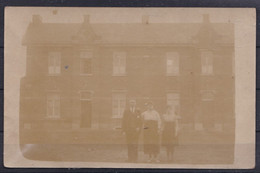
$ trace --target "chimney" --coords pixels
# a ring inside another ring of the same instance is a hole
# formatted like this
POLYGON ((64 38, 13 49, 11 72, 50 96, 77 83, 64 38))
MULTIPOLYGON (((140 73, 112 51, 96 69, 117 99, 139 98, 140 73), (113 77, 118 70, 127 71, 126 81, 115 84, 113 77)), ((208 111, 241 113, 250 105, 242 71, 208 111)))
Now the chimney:
POLYGON ((149 16, 147 15, 143 15, 142 18, 142 24, 149 24, 149 16))
POLYGON ((84 23, 89 23, 90 19, 90 16, 88 15, 84 15, 84 23))
POLYGON ((35 24, 41 24, 42 22, 42 17, 39 15, 32 15, 32 23, 35 24))
POLYGON ((203 14, 203 23, 210 23, 209 14, 203 14))

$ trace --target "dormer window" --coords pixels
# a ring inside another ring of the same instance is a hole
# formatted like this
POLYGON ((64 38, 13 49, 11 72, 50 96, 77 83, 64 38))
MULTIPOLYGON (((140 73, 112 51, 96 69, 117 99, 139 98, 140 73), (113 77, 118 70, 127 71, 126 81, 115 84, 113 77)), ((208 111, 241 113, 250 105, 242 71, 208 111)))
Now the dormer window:
POLYGON ((48 71, 49 75, 59 75, 61 72, 61 52, 49 52, 48 61, 48 71))

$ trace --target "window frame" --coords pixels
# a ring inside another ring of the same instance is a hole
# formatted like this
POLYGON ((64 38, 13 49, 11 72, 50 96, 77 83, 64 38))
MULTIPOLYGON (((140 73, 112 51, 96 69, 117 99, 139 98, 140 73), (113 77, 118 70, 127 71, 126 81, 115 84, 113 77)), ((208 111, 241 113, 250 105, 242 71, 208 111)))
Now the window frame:
POLYGON ((94 56, 92 51, 90 50, 82 50, 81 52, 80 50, 79 56, 79 60, 80 72, 79 72, 81 76, 92 76, 93 74, 93 56, 94 56), (90 73, 83 73, 82 68, 83 68, 82 65, 83 65, 82 62, 83 61, 87 59, 90 59, 90 66, 91 70, 90 68, 90 73), (90 57, 84 57, 83 58, 82 53, 89 53, 91 54, 90 57))
POLYGON ((112 118, 115 119, 119 119, 123 118, 123 114, 125 109, 126 109, 127 96, 126 91, 113 91, 112 94, 112 118), (115 108, 119 110, 117 110, 117 114, 118 112, 119 114, 115 115, 114 112, 114 108, 115 110, 114 106, 115 96, 116 94, 121 95, 123 95, 123 107, 121 108, 120 109, 121 105, 122 97, 119 99, 118 98, 120 97, 117 97, 117 103, 118 104, 116 105, 120 107, 115 108), (121 111, 121 116, 120 113, 120 112, 118 111, 121 111), (119 102, 118 100, 119 100, 120 100, 119 102))
POLYGON ((166 58, 166 75, 169 76, 178 76, 180 73, 180 56, 179 52, 173 51, 171 52, 166 52, 165 56, 166 58), (170 71, 168 70, 170 65, 168 65, 168 61, 171 57, 172 63, 172 72, 168 72, 170 71), (173 54, 173 56, 170 56, 170 54, 173 54), (176 64, 176 65, 173 64, 177 63, 176 64), (176 69, 178 70, 175 70, 176 69))
POLYGON ((91 90, 80 90, 80 94, 79 99, 82 100, 92 101, 93 93, 95 93, 91 90), (83 93, 88 93, 89 95, 89 97, 88 98, 84 98, 83 95, 83 93))
POLYGON ((62 55, 60 51, 51 51, 49 52, 48 53, 48 75, 51 76, 57 76, 61 75, 61 59, 62 55), (50 69, 52 68, 54 69, 52 73, 50 69), (59 55, 57 56, 53 55, 55 54, 59 55), (55 71, 58 69, 58 72, 55 71), (52 61, 54 60, 54 62, 51 62, 52 61), (58 66, 57 64, 58 61, 58 66), (53 63, 53 65, 51 64, 53 63))
POLYGON ((56 92, 49 92, 47 95, 46 102, 47 106, 46 104, 47 108, 46 113, 46 118, 51 119, 60 119, 61 117, 61 98, 60 93, 56 92), (51 105, 52 109, 51 107, 52 111, 51 109, 52 114, 50 116, 49 111, 49 103, 50 99, 52 102, 52 107, 51 105), (58 106, 58 113, 56 116, 55 111, 55 106, 58 106), (58 105, 54 105, 56 104, 55 101, 58 101, 58 105))
POLYGON ((214 55, 212 51, 206 50, 202 50, 200 53, 201 66, 200 70, 201 68, 201 75, 206 76, 210 76, 214 74, 214 55), (203 53, 209 53, 211 54, 210 59, 207 59, 208 58, 210 57, 208 56, 204 57, 203 54, 203 53), (203 64, 204 66, 203 62, 204 62, 203 58, 206 58, 206 64, 205 63, 206 67, 203 68, 203 64), (211 65, 211 70, 209 70, 209 68, 211 65), (211 64, 207 64, 210 62, 211 62, 211 64), (205 69, 207 70, 202 70, 205 69))
MULTIPOLYGON (((177 96, 177 98, 171 100, 175 100, 173 101, 177 100, 178 101, 177 116, 180 116, 180 108, 181 110, 180 106, 181 108, 180 100, 181 102, 180 97, 180 92, 178 91, 167 91, 166 96, 166 105, 171 105, 168 103, 169 99, 169 95, 172 94, 176 94, 177 96)), ((173 106, 172 104, 171 106, 173 106)), ((174 106, 176 106, 175 104, 174 106)))
POLYGON ((127 53, 124 51, 115 51, 117 52, 113 52, 113 62, 112 67, 113 65, 112 71, 112 75, 115 76, 126 76, 126 72, 127 74, 126 70, 127 70, 126 68, 127 64, 126 66, 127 62, 127 53), (120 68, 122 68, 121 65, 122 61, 120 61, 121 58, 124 58, 123 63, 124 64, 123 68, 124 68, 123 72, 121 72, 120 68), (117 55, 120 54, 124 55, 123 57, 119 57, 119 59, 119 60, 118 64, 117 64, 115 59, 118 58, 118 57, 115 56, 117 55), (115 71, 116 67, 118 68, 118 72, 115 71))
POLYGON ((215 100, 215 96, 216 92, 214 89, 204 89, 200 90, 200 95, 201 93, 200 99, 201 101, 206 102, 210 102, 215 100), (202 97, 205 95, 204 94, 211 94, 212 98, 206 98, 202 97))

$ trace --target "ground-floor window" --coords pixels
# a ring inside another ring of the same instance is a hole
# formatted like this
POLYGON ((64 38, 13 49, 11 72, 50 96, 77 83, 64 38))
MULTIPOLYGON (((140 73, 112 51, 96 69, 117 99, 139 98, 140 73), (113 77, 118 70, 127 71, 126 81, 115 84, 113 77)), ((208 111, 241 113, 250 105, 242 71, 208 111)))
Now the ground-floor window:
POLYGON ((113 118, 122 118, 123 114, 126 104, 126 93, 122 92, 114 92, 112 98, 112 114, 113 118))
POLYGON ((47 97, 47 117, 50 118, 59 118, 60 116, 60 95, 57 93, 49 93, 47 97))
POLYGON ((181 115, 179 114, 180 108, 180 97, 178 92, 168 92, 167 95, 167 105, 172 107, 177 114, 177 115, 181 115))

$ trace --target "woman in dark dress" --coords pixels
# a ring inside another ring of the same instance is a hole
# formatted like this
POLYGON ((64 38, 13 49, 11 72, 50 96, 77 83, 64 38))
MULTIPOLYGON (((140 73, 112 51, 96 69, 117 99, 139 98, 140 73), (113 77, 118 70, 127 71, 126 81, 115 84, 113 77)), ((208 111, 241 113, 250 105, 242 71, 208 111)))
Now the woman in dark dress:
POLYGON ((177 142, 177 116, 175 112, 172 107, 173 106, 167 106, 167 110, 165 114, 162 117, 162 146, 164 146, 166 148, 167 158, 168 161, 172 161, 173 158, 174 148, 177 142))
POLYGON ((149 102, 147 105, 147 111, 143 112, 142 114, 144 129, 143 133, 144 147, 144 153, 148 155, 149 157, 149 158, 148 162, 155 161, 155 162, 159 162, 158 158, 157 157, 159 153, 160 146, 159 141, 159 134, 161 126, 161 120, 159 115, 157 111, 154 110, 152 102, 149 102))

